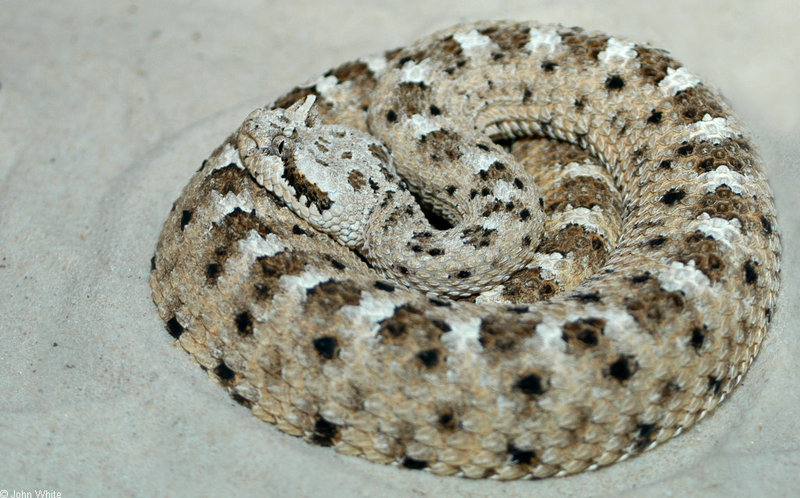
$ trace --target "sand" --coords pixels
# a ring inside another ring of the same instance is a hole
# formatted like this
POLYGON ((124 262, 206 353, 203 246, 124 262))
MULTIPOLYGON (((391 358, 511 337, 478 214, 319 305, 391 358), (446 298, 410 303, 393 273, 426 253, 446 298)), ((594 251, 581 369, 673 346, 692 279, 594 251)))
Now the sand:
POLYGON ((752 1, 432 1, 374 2, 343 1, 241 2, 184 1, 142 2, 4 0, 0 18, 0 372, 0 488, 12 493, 50 490, 66 496, 248 496, 621 496, 784 496, 800 494, 800 369, 800 338, 791 324, 798 319, 798 162, 800 158, 800 8, 796 0, 752 1), (450 24, 483 18, 534 19, 590 27, 666 47, 690 68, 718 86, 753 131, 774 190, 784 246, 782 295, 769 335, 743 384, 719 409, 686 434, 646 454, 602 470, 572 477, 509 483, 448 478, 376 464, 308 445, 257 419, 236 403, 175 345, 156 314, 148 286, 149 263, 159 231, 174 199, 199 164, 252 109, 340 62, 405 43, 450 24))

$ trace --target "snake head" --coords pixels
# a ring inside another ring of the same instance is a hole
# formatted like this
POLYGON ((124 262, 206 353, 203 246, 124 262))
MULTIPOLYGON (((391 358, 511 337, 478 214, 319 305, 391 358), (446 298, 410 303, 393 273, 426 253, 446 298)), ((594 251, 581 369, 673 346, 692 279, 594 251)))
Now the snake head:
POLYGON ((286 109, 259 108, 252 112, 246 119, 238 131, 236 139, 240 157, 245 166, 258 183, 282 199, 291 208, 303 217, 318 216, 331 207, 324 195, 298 171, 298 157, 302 156, 302 144, 317 128, 318 115, 314 105, 316 97, 312 95, 286 109))
POLYGON ((387 188, 397 190, 396 179, 390 157, 385 148, 370 135, 345 126, 322 124, 318 117, 314 96, 310 95, 287 109, 273 109, 261 108, 252 112, 239 129, 236 139, 240 157, 245 167, 259 184, 282 200, 295 214, 348 247, 359 247, 363 242, 363 230, 373 210, 387 195, 387 188))
POLYGON ((291 158, 294 152, 294 143, 298 136, 298 129, 314 128, 318 120, 318 113, 314 105, 316 98, 313 94, 285 109, 279 108, 274 109, 262 108, 257 109, 250 114, 242 125, 238 133, 237 144, 243 160, 256 155, 264 157, 275 157, 285 162, 291 158))

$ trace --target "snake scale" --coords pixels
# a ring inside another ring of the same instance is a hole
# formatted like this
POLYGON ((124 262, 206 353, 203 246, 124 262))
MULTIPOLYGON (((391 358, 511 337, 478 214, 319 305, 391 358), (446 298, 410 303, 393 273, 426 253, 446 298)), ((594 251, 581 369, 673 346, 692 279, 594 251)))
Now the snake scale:
POLYGON ((440 474, 505 479, 548 477, 595 469, 643 452, 689 428, 722 401, 740 381, 756 355, 774 310, 779 284, 779 241, 773 204, 763 168, 743 127, 722 98, 663 50, 580 28, 533 23, 479 22, 443 30, 409 46, 344 64, 255 111, 202 165, 173 206, 151 262, 153 298, 170 334, 242 404, 281 430, 344 453, 440 474))

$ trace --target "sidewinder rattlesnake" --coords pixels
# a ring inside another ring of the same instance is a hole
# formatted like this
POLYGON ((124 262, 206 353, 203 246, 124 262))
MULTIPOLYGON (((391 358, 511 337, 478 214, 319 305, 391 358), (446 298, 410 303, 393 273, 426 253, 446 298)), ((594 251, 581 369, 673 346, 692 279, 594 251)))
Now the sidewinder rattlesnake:
POLYGON ((152 264, 153 299, 172 336, 242 404, 283 431, 348 454, 443 474, 509 479, 570 474, 623 460, 681 433, 715 407, 739 383, 756 354, 774 310, 779 283, 779 242, 771 193, 753 145, 725 101, 664 51, 595 32, 538 23, 482 22, 443 30, 405 48, 344 64, 256 111, 216 150, 186 186, 164 226, 152 264))

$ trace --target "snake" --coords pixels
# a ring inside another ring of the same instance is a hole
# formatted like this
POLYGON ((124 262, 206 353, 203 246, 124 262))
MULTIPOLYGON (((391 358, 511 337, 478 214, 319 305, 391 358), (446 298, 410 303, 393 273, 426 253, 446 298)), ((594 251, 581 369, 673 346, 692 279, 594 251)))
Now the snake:
POLYGON ((762 162, 747 131, 719 93, 663 50, 583 28, 532 22, 482 21, 441 30, 407 46, 344 63, 255 110, 202 164, 171 208, 151 261, 152 298, 169 334, 242 405, 283 432, 376 462, 443 475, 506 480, 568 475, 626 460, 683 432, 710 413, 740 382, 757 354, 774 312, 780 284, 780 243, 773 201, 762 162))

